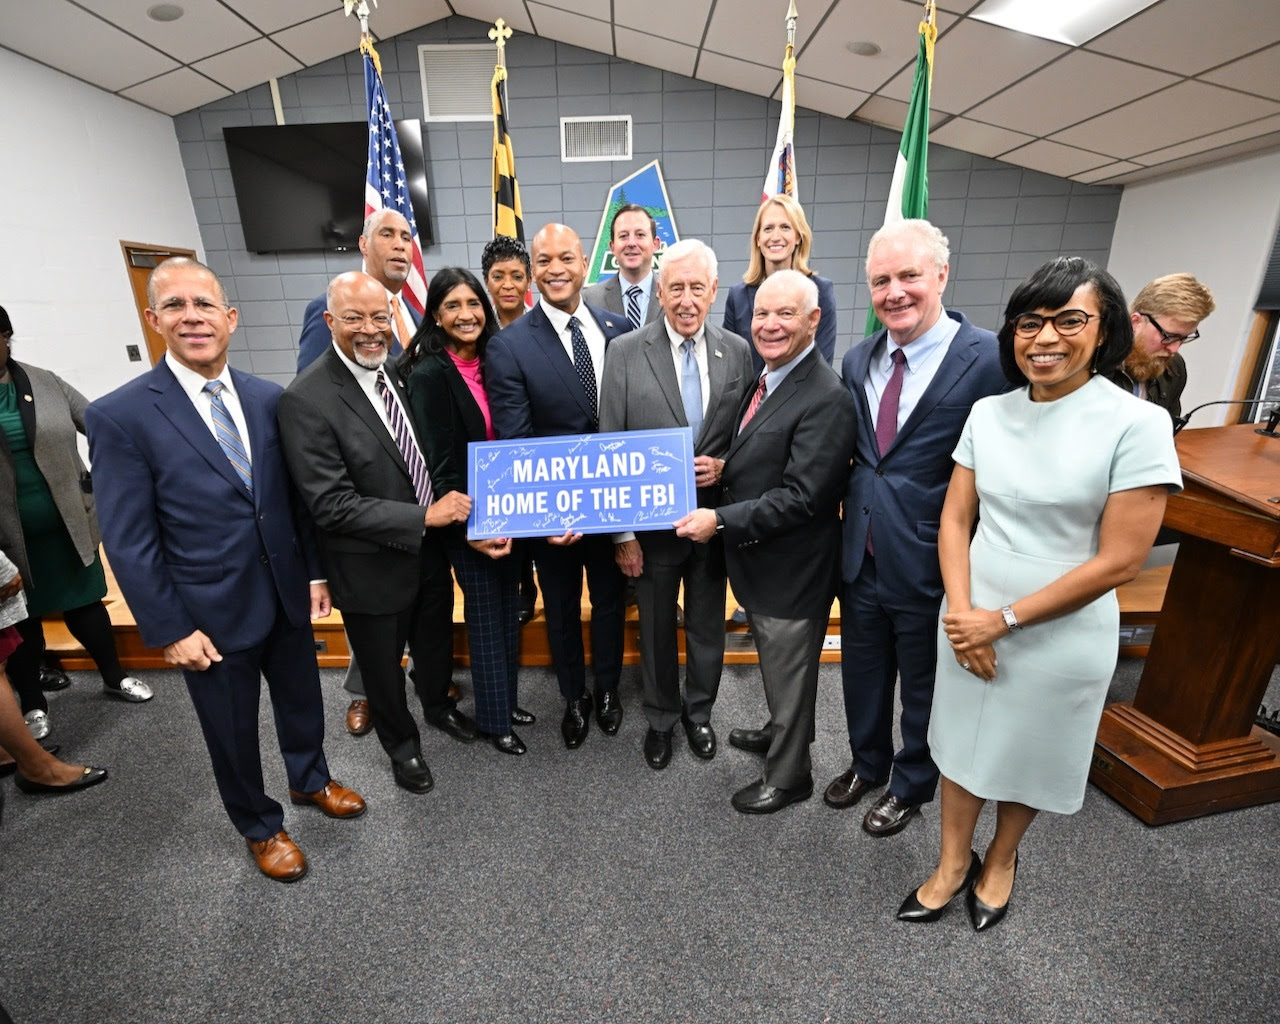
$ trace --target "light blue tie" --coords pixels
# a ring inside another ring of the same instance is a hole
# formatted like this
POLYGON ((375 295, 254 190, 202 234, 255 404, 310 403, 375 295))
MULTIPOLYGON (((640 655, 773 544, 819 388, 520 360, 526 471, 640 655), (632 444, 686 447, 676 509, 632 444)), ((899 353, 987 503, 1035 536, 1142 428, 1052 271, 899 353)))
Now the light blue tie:
POLYGON ((683 403, 689 425, 692 430, 695 442, 699 434, 703 419, 703 411, 700 372, 694 352, 695 340, 689 337, 682 344, 683 355, 682 362, 681 387, 683 403))
POLYGON ((206 383, 202 389, 210 394, 215 437, 219 445, 251 495, 253 491, 251 463, 235 423, 231 417, 222 397, 222 392, 227 388, 221 381, 216 380, 206 383))

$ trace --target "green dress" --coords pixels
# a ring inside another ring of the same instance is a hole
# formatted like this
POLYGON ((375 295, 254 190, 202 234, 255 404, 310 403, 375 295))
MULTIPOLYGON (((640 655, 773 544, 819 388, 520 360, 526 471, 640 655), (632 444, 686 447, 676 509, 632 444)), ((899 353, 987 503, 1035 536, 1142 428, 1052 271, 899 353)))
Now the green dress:
POLYGON ((36 463, 19 411, 17 390, 13 381, 0 385, 0 429, 4 434, 13 459, 18 509, 30 572, 24 584, 29 616, 33 618, 90 604, 103 598, 106 593, 105 573, 98 553, 88 567, 83 564, 61 517, 47 483, 36 463))

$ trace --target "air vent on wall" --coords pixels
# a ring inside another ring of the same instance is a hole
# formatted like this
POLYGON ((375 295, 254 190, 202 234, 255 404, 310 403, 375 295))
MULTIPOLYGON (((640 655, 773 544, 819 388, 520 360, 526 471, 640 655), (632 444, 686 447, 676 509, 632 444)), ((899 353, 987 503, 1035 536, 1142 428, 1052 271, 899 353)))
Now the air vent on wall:
POLYGON ((630 115, 613 116, 567 117, 560 118, 563 162, 632 160, 632 124, 630 115))
POLYGON ((420 45, 418 49, 425 116, 427 122, 451 121, 488 121, 492 119, 491 83, 494 72, 494 48, 490 45, 466 44, 420 45))

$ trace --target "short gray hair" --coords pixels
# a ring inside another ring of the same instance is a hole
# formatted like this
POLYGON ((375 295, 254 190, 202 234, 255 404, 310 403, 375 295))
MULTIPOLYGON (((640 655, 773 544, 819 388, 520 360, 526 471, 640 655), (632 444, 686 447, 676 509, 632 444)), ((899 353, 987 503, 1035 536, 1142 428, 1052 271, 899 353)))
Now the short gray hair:
POLYGON ((924 245, 939 271, 948 266, 950 258, 949 241, 940 229, 925 219, 907 219, 884 225, 874 233, 868 245, 866 262, 869 268, 870 260, 877 246, 883 242, 897 239, 906 236, 914 236, 924 245))
POLYGON ((799 289, 802 303, 801 315, 806 316, 819 306, 818 287, 811 277, 793 269, 783 269, 768 275, 760 285, 756 293, 758 298, 759 291, 767 287, 788 286, 799 289))
POLYGON ((675 262, 696 257, 705 261, 711 279, 718 279, 718 260, 713 250, 705 243, 699 239, 692 238, 679 241, 664 250, 658 268, 658 284, 663 282, 663 268, 670 262, 675 262))

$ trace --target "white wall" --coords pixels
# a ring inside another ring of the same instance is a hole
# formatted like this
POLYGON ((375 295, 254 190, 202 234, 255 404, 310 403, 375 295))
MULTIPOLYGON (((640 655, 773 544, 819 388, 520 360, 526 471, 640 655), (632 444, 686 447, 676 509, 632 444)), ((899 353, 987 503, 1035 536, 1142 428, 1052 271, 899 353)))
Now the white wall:
POLYGON ((10 313, 15 329, 15 358, 59 373, 90 398, 96 398, 150 367, 120 245, 121 240, 203 251, 172 120, 0 49, 0 119, 10 140, 0 173, 0 304, 10 313), (129 362, 124 348, 129 344, 143 345, 143 362, 129 362))
MULTIPOLYGON (((1253 317, 1253 308, 1280 217, 1280 153, 1273 153, 1156 182, 1125 187, 1111 249, 1109 268, 1130 297, 1151 279, 1172 272, 1190 272, 1212 290, 1218 308, 1201 326, 1202 339, 1183 348, 1190 380, 1182 402, 1184 413, 1200 403, 1231 397, 1253 317)), ((1233 408, 1219 407, 1202 410, 1190 425, 1200 427, 1222 424, 1233 408)))

